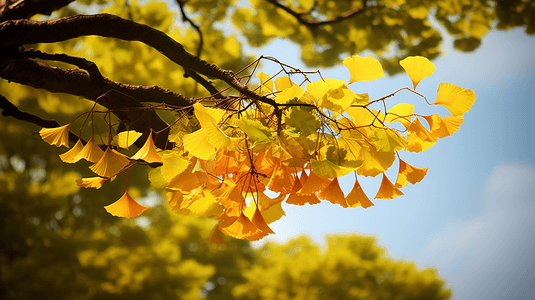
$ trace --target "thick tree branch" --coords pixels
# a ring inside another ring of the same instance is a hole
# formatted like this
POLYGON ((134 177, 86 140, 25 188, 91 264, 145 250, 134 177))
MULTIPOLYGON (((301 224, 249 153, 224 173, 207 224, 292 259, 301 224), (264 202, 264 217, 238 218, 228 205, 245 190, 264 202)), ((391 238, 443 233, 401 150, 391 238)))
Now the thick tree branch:
POLYGON ((26 20, 6 21, 0 25, 0 47, 7 48, 17 47, 26 44, 58 42, 82 36, 93 35, 116 38, 131 41, 140 41, 154 48, 174 62, 186 68, 204 75, 222 80, 250 99, 256 100, 276 106, 278 105, 270 98, 256 94, 236 78, 231 71, 221 69, 187 52, 180 43, 175 41, 164 33, 149 26, 141 24, 112 15, 106 14, 98 14, 96 15, 78 15, 51 21, 38 21, 26 20))
POLYGON ((311 27, 316 27, 329 24, 335 23, 356 16, 366 10, 367 4, 366 0, 363 1, 363 5, 361 8, 350 10, 330 19, 321 21, 312 19, 305 18, 302 16, 309 15, 313 11, 316 5, 316 1, 310 11, 306 12, 299 12, 295 11, 288 7, 280 3, 276 0, 265 0, 268 2, 283 10, 291 15, 296 18, 297 21, 302 24, 311 27))
POLYGON ((159 117, 156 113, 140 103, 139 99, 144 102, 166 102, 174 103, 179 106, 188 106, 192 104, 192 100, 167 90, 154 86, 137 86, 124 84, 111 81, 105 78, 103 85, 93 83, 86 72, 75 69, 64 69, 55 67, 30 59, 13 59, 0 66, 0 78, 52 92, 60 92, 83 97, 95 101, 112 111, 120 119, 129 124, 135 129, 148 134, 151 127, 155 131, 162 131, 155 142, 158 147, 164 149, 167 144, 167 136, 169 131, 168 124, 159 117))
POLYGON ((50 15, 53 11, 65 6, 74 1, 75 0, 0 0, 0 23, 7 20, 22 19, 26 19, 36 14, 41 14, 50 15))

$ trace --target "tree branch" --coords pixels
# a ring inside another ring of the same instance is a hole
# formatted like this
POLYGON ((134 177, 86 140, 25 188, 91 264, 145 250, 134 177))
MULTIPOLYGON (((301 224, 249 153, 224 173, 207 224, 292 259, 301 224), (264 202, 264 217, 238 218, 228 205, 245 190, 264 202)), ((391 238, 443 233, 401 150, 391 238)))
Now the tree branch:
POLYGON ((283 10, 291 15, 296 18, 297 21, 302 24, 311 27, 316 27, 329 24, 335 23, 355 16, 366 10, 367 4, 366 0, 363 1, 363 5, 361 8, 350 10, 330 19, 322 21, 318 20, 313 20, 303 18, 304 15, 309 15, 314 9, 316 5, 315 1, 312 8, 307 12, 297 12, 288 7, 283 5, 276 0, 265 0, 268 2, 283 10))
POLYGON ((222 80, 250 99, 257 100, 278 107, 272 99, 255 93, 237 79, 231 71, 221 69, 187 52, 181 44, 175 41, 164 33, 149 26, 141 24, 109 14, 98 14, 96 15, 78 15, 51 21, 40 21, 26 20, 6 21, 0 25, 0 47, 7 48, 17 47, 25 44, 44 43, 52 43, 82 36, 93 35, 116 38, 131 41, 140 41, 154 48, 179 65, 204 75, 222 80))
MULTIPOLYGON (((14 117, 14 118, 19 120, 24 121, 35 124, 41 127, 52 128, 62 126, 57 121, 53 120, 46 120, 32 114, 25 112, 21 111, 6 98, 0 94, 0 109, 2 109, 2 115, 7 117, 8 116, 14 117)), ((79 137, 70 131, 69 134, 69 140, 74 143, 78 142, 79 137)), ((85 142, 83 138, 81 142, 85 142)))
POLYGON ((0 0, 0 22, 3 22, 7 20, 26 19, 36 14, 50 15, 53 11, 65 6, 74 1, 75 0, 0 0))
POLYGON ((92 82, 89 75, 83 71, 75 69, 64 69, 50 66, 32 59, 12 59, 0 66, 0 78, 52 92, 59 92, 79 96, 95 101, 112 111, 120 119, 130 124, 135 130, 148 134, 151 127, 155 131, 161 131, 155 143, 160 148, 165 149, 167 144, 167 136, 169 132, 168 124, 164 121, 152 110, 142 105, 138 99, 143 99, 144 102, 165 102, 173 103, 179 106, 188 106, 192 104, 193 100, 156 86, 138 86, 119 83, 103 78, 104 84, 98 85, 92 82))

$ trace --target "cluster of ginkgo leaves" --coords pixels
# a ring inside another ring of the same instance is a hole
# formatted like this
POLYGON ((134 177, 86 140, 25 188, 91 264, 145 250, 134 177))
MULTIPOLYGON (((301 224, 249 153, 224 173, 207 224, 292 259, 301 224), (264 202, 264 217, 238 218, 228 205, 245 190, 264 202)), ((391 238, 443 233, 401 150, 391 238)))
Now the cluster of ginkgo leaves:
MULTIPOLYGON (((78 186, 98 188, 106 181, 127 170, 137 163, 158 163, 149 171, 149 178, 154 187, 166 189, 169 206, 178 213, 212 217, 217 220, 210 240, 215 243, 222 243, 222 233, 241 239, 258 240, 274 232, 267 225, 283 217, 282 202, 295 205, 316 204, 325 200, 343 207, 374 206, 360 185, 356 175, 371 176, 382 175, 381 185, 374 199, 392 199, 403 194, 400 189, 409 183, 414 184, 422 180, 428 169, 414 167, 399 158, 398 151, 421 152, 433 146, 437 140, 453 134, 463 122, 463 116, 471 107, 475 100, 474 92, 448 83, 440 83, 435 102, 427 104, 445 106, 452 116, 426 115, 415 114, 413 104, 401 103, 383 111, 370 109, 371 104, 382 101, 405 89, 427 99, 415 91, 419 82, 434 72, 435 66, 425 57, 408 57, 400 62, 412 81, 413 88, 404 88, 377 100, 370 100, 368 94, 357 94, 346 86, 355 82, 373 80, 385 76, 380 63, 372 57, 354 56, 343 60, 350 73, 350 82, 334 79, 323 79, 296 84, 287 76, 274 78, 262 73, 257 74, 261 81, 258 93, 272 99, 273 103, 243 98, 221 105, 208 105, 215 100, 201 101, 181 110, 172 126, 169 142, 174 144, 173 150, 161 151, 154 146, 152 130, 142 148, 130 158, 116 150, 110 138, 105 152, 90 138, 85 145, 80 140, 69 151, 59 156, 64 162, 73 163, 83 159, 94 163, 90 168, 98 177, 78 179, 78 186), (355 172, 355 184, 346 196, 340 187, 338 178, 355 172), (398 175, 394 184, 385 174, 397 157, 399 161, 398 175)), ((104 208, 112 215, 129 218, 142 214, 148 208, 137 203, 129 194, 127 189, 122 198, 104 208)), ((40 132, 42 138, 51 145, 69 147, 68 137, 71 124, 56 128, 43 128, 40 132)), ((118 148, 127 148, 143 134, 133 131, 125 131, 117 134, 118 148)))

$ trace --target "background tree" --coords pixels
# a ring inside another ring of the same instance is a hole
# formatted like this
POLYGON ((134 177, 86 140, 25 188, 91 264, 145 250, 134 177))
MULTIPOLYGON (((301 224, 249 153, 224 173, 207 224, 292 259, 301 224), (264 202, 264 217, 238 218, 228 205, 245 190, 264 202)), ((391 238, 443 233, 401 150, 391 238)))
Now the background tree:
POLYGON ((340 236, 334 235, 327 237, 327 244, 325 252, 305 237, 296 238, 283 245, 268 243, 256 250, 258 260, 250 269, 243 271, 247 281, 234 289, 235 299, 269 299, 449 299, 452 295, 451 289, 444 286, 444 281, 438 277, 434 269, 418 270, 414 263, 393 260, 387 256, 385 250, 377 245, 373 237, 349 236, 340 236))

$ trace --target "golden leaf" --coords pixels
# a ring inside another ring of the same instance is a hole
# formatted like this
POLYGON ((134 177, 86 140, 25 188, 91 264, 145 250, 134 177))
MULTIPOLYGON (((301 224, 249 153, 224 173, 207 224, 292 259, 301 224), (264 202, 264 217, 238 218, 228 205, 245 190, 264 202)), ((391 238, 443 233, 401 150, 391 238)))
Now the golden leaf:
POLYGON ((78 162, 81 158, 78 154, 83 150, 84 146, 80 139, 76 142, 76 143, 73 148, 72 148, 66 152, 60 155, 59 156, 62 161, 66 163, 74 163, 78 162))
POLYGON ((399 162, 399 168, 398 175, 395 186, 397 188, 401 188, 405 186, 409 183, 414 184, 421 181, 425 176, 427 172, 428 168, 416 168, 408 164, 400 159, 399 162))
POLYGON ((152 129, 151 129, 148 137, 142 148, 140 148, 136 154, 131 157, 132 160, 143 160, 149 163, 162 163, 162 160, 160 156, 157 152, 152 137, 152 129))
POLYGON ((104 151, 94 142, 94 137, 92 136, 88 142, 84 147, 79 153, 78 156, 81 158, 93 163, 97 163, 102 157, 104 155, 104 151))
POLYGON ((351 207, 355 207, 362 206, 363 208, 367 208, 374 205, 369 199, 364 192, 361 187, 356 177, 355 179, 355 183, 352 189, 346 197, 346 201, 348 206, 351 207))
POLYGON ((433 105, 440 105, 446 107, 454 116, 463 114, 470 110, 472 105, 475 101, 475 95, 474 91, 466 89, 447 83, 440 83, 437 94, 437 98, 433 105))
POLYGON ((334 178, 331 182, 322 192, 318 194, 318 197, 322 199, 327 200, 334 204, 338 204, 345 208, 348 207, 344 194, 339 185, 338 178, 334 178))
POLYGON ((93 172, 102 177, 106 177, 106 178, 117 175, 125 166, 127 166, 130 161, 126 156, 108 147, 99 161, 90 167, 93 172))
POLYGON ((350 73, 350 80, 348 84, 358 81, 371 81, 381 77, 385 76, 381 65, 378 60, 369 56, 365 57, 361 57, 357 55, 353 55, 352 57, 348 57, 344 59, 343 63, 348 69, 350 73))
POLYGON ((114 216, 126 218, 130 218, 138 216, 148 209, 148 207, 141 205, 134 200, 128 193, 126 190, 125 193, 120 199, 113 203, 109 205, 104 207, 108 213, 114 216))
POLYGON ((391 181, 387 178, 385 174, 383 172, 383 176, 381 184, 379 189, 374 199, 392 199, 402 195, 404 194, 397 188, 393 185, 391 181))
POLYGON ((107 179, 106 178, 96 177, 92 177, 90 178, 81 178, 76 180, 77 185, 81 187, 88 188, 94 188, 99 189, 107 179))
POLYGON ((42 139, 46 142, 51 145, 55 145, 57 147, 65 146, 65 147, 69 148, 69 135, 71 123, 60 127, 52 128, 42 128, 39 132, 42 139))
POLYGON ((434 72, 436 68, 433 63, 429 61, 426 57, 418 56, 410 56, 400 61, 400 64, 409 76, 413 84, 413 89, 415 89, 419 82, 423 79, 429 76, 434 72))

